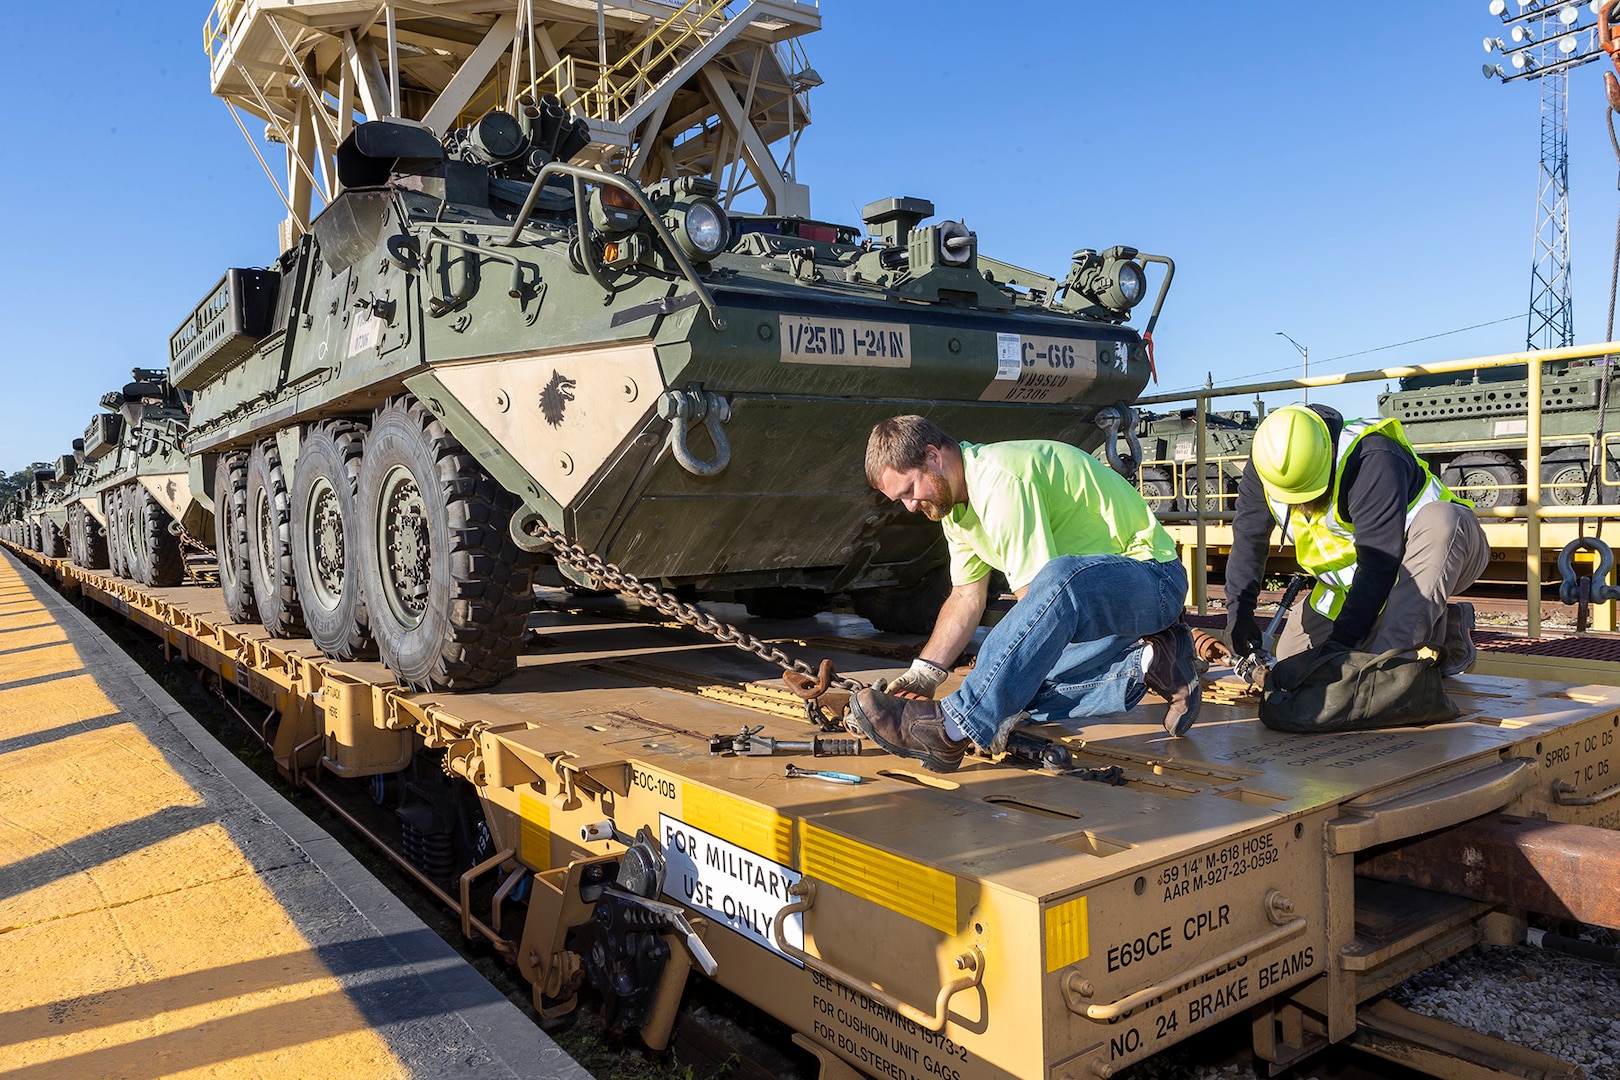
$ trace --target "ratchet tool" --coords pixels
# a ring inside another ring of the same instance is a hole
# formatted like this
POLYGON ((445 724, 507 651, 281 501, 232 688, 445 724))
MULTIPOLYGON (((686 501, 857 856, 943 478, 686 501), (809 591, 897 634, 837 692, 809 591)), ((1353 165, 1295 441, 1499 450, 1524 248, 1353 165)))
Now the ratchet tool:
POLYGON ((806 778, 817 779, 833 783, 854 785, 862 782, 862 776, 853 774, 823 770, 803 769, 789 762, 786 766, 785 775, 789 778, 806 778))

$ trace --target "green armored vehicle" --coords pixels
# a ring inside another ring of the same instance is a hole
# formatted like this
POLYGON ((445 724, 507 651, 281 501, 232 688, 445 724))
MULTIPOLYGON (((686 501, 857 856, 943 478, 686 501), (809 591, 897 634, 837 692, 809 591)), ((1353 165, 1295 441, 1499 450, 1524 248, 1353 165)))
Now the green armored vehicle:
POLYGON ((61 484, 56 479, 57 474, 55 468, 35 468, 31 478, 17 495, 17 510, 22 546, 53 558, 61 558, 65 552, 62 529, 64 507, 61 484))
POLYGON ((645 581, 770 608, 844 591, 881 621, 916 620, 914 601, 939 588, 946 559, 938 533, 869 490, 862 465, 869 427, 895 412, 926 412, 964 439, 1056 438, 1092 449, 1106 438, 1097 410, 1130 402, 1146 383, 1149 362, 1139 334, 1123 324, 1147 292, 1145 262, 1166 264, 1155 315, 1169 281, 1169 260, 1121 247, 1077 252, 1064 279, 1044 277, 979 255, 977 236, 958 220, 926 224, 933 205, 908 197, 871 203, 861 228, 795 218, 727 216, 705 176, 660 181, 644 189, 622 176, 564 164, 589 136, 550 99, 526 103, 519 118, 496 111, 441 140, 417 122, 388 120, 360 124, 336 152, 341 193, 269 271, 231 271, 171 339, 171 383, 191 395, 191 487, 213 507, 224 601, 238 620, 258 619, 273 635, 307 634, 334 658, 379 654, 400 680, 415 687, 458 688, 490 684, 513 667, 537 572, 556 573, 543 552, 560 535, 645 581))
POLYGON ((15 543, 24 548, 32 549, 31 538, 31 527, 25 516, 27 500, 26 489, 19 489, 13 497, 7 509, 8 537, 15 543))
POLYGON ((207 510, 192 497, 189 463, 183 448, 187 411, 182 394, 169 384, 167 370, 134 369, 132 382, 101 397, 102 411, 93 416, 75 450, 80 461, 74 473, 67 522, 68 545, 74 564, 91 569, 110 568, 115 575, 158 586, 179 584, 185 573, 180 535, 185 529, 208 538, 211 523, 207 510))
POLYGON ((1165 414, 1139 412, 1136 430, 1142 453, 1136 482, 1154 512, 1193 513, 1201 500, 1204 513, 1232 512, 1235 508, 1238 487, 1255 431, 1264 415, 1264 404, 1257 402, 1258 413, 1245 410, 1210 412, 1205 417, 1204 473, 1201 482, 1198 474, 1196 409, 1188 408, 1165 414))
MULTIPOLYGON (((1527 372, 1523 365, 1456 373, 1419 375, 1400 379, 1399 390, 1378 395, 1379 415, 1399 419, 1407 436, 1447 484, 1482 508, 1522 506, 1526 500, 1527 372)), ((1563 505, 1616 501, 1620 478, 1620 396, 1611 385, 1606 409, 1599 409, 1604 380, 1614 377, 1602 359, 1578 359, 1546 365, 1543 371, 1541 413, 1542 435, 1541 500, 1544 504, 1563 505), (1588 496, 1586 488, 1598 431, 1602 430, 1604 447, 1599 474, 1588 496)))

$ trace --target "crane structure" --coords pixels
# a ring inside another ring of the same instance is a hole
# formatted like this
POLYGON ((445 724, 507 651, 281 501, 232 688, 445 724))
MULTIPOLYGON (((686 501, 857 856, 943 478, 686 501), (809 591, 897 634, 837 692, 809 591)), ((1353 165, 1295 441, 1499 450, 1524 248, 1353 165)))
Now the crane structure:
POLYGON ((1487 62, 1483 67, 1484 76, 1506 82, 1535 79, 1541 86, 1540 160, 1531 283, 1526 340, 1528 349, 1563 348, 1574 343, 1568 210, 1568 82, 1570 70, 1605 55, 1598 39, 1598 22, 1585 20, 1585 16, 1598 14, 1602 0, 1584 7, 1562 0, 1490 0, 1488 11, 1502 21, 1508 37, 1486 36, 1483 46, 1488 53, 1501 54, 1503 62, 1487 62))
POLYGON ((726 206, 745 192, 758 191, 767 213, 809 216, 809 191, 794 178, 794 149, 811 118, 806 96, 822 79, 809 65, 799 38, 820 28, 819 7, 794 0, 341 0, 217 0, 203 25, 212 92, 224 101, 288 209, 279 237, 285 250, 307 229, 314 213, 338 193, 334 154, 356 122, 390 117, 420 121, 440 137, 498 107, 510 111, 549 94, 588 125, 593 141, 575 162, 626 172, 642 182, 700 174, 716 179, 726 206), (282 145, 286 162, 278 164, 252 133, 243 113, 264 123, 264 142, 282 145))

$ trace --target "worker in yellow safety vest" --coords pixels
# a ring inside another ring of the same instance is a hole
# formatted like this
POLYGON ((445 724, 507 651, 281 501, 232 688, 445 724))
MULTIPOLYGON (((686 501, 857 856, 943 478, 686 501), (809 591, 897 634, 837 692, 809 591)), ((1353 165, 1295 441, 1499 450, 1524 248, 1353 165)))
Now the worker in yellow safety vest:
POLYGON ((1292 543, 1301 570, 1317 579, 1307 600, 1291 615, 1273 652, 1280 659, 1309 648, 1338 647, 1377 653, 1429 644, 1443 647, 1442 673, 1459 674, 1474 662, 1473 605, 1448 599, 1475 582, 1489 561, 1490 549, 1470 503, 1451 492, 1419 458, 1395 418, 1347 421, 1334 409, 1320 405, 1291 405, 1271 412, 1259 426, 1241 482, 1226 577, 1228 624, 1235 652, 1240 657, 1261 646, 1262 635, 1254 614, 1274 526, 1280 526, 1284 543, 1292 543))

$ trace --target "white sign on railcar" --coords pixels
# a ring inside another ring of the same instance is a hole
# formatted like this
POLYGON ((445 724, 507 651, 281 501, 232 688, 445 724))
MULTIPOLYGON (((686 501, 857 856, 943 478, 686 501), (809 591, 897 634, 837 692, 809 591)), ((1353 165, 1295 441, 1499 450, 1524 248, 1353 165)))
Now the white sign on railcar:
MULTIPOLYGON (((775 923, 780 911, 792 901, 786 890, 800 880, 800 873, 669 816, 660 813, 659 832, 667 867, 663 890, 664 894, 786 958, 775 942, 775 923)), ((794 913, 782 927, 785 940, 796 947, 803 948, 802 915, 794 913)))

